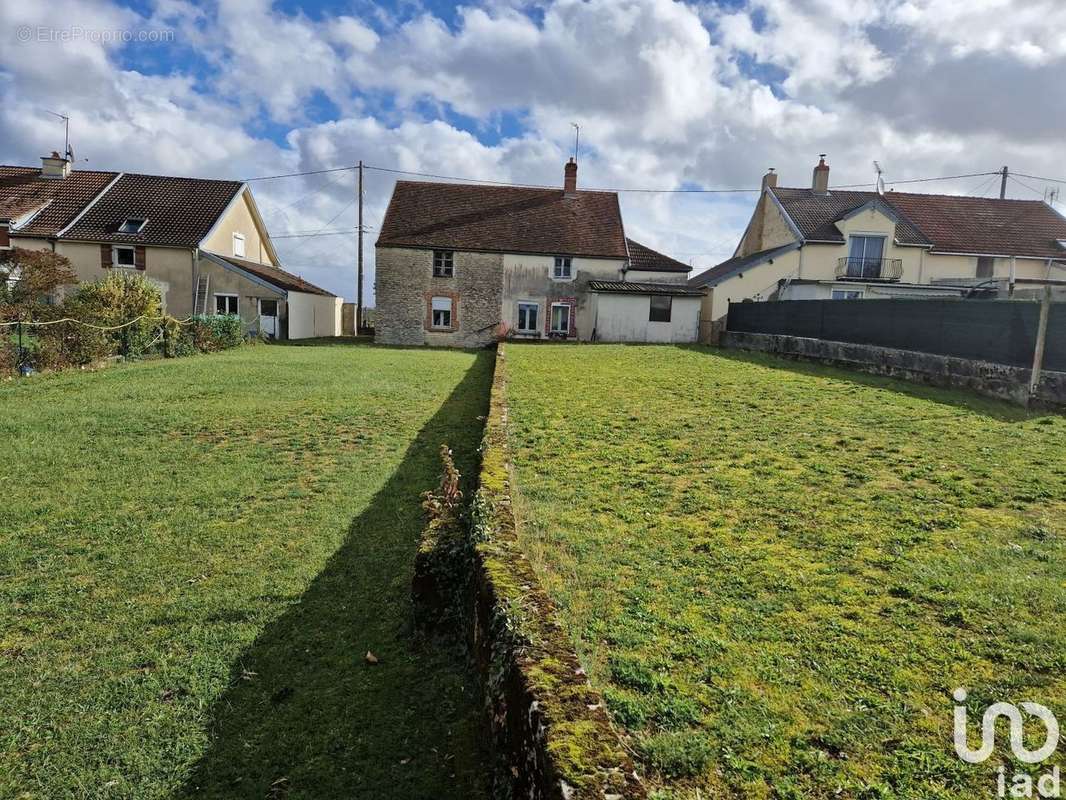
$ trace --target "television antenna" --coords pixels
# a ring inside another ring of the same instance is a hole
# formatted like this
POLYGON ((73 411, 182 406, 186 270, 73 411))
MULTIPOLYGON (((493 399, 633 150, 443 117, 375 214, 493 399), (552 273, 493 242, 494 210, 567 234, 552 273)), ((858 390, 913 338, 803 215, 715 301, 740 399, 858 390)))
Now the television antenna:
POLYGON ((885 183, 883 179, 883 169, 877 160, 873 160, 873 164, 876 172, 876 178, 875 185, 877 194, 882 196, 885 192, 885 183))
POLYGON ((579 147, 580 126, 576 123, 572 122, 571 125, 575 130, 575 141, 574 148, 573 157, 575 161, 577 160, 579 147))
POLYGON ((56 112, 45 109, 44 112, 63 120, 65 129, 64 156, 72 162, 74 159, 74 155, 69 140, 69 124, 70 120, 69 116, 56 112))

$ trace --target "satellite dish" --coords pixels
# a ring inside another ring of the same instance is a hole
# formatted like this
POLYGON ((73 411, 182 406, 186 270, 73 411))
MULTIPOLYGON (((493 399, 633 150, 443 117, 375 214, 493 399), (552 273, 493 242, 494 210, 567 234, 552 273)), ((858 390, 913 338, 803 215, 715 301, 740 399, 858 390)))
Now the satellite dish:
POLYGON ((72 145, 68 144, 65 155, 69 162, 74 163, 75 159, 74 153, 72 145))

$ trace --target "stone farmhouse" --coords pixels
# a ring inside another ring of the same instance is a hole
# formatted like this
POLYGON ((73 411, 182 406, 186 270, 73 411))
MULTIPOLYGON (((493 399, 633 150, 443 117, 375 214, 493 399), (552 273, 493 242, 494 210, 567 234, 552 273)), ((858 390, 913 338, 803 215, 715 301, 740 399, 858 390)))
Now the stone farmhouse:
POLYGON ((577 190, 577 163, 572 159, 565 165, 563 189, 397 181, 376 245, 376 341, 388 344, 476 347, 489 343, 501 336, 532 340, 690 342, 697 338, 703 290, 686 286, 690 267, 626 238, 617 193, 577 190))

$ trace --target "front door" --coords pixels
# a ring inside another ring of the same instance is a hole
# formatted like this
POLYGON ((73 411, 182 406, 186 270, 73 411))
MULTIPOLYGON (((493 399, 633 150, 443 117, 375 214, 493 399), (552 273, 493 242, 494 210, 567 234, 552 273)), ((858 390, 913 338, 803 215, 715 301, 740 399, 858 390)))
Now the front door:
POLYGON ((278 324, 278 300, 259 299, 260 329, 262 333, 271 338, 277 338, 278 324))

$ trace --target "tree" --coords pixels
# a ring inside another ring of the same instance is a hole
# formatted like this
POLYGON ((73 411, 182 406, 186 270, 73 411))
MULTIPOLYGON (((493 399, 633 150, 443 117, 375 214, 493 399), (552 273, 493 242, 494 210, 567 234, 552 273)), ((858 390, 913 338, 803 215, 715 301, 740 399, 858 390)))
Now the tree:
POLYGON ((78 279, 68 259, 49 250, 31 250, 20 248, 14 248, 8 251, 0 251, 0 320, 30 319, 55 291, 61 287, 78 283, 78 279))

